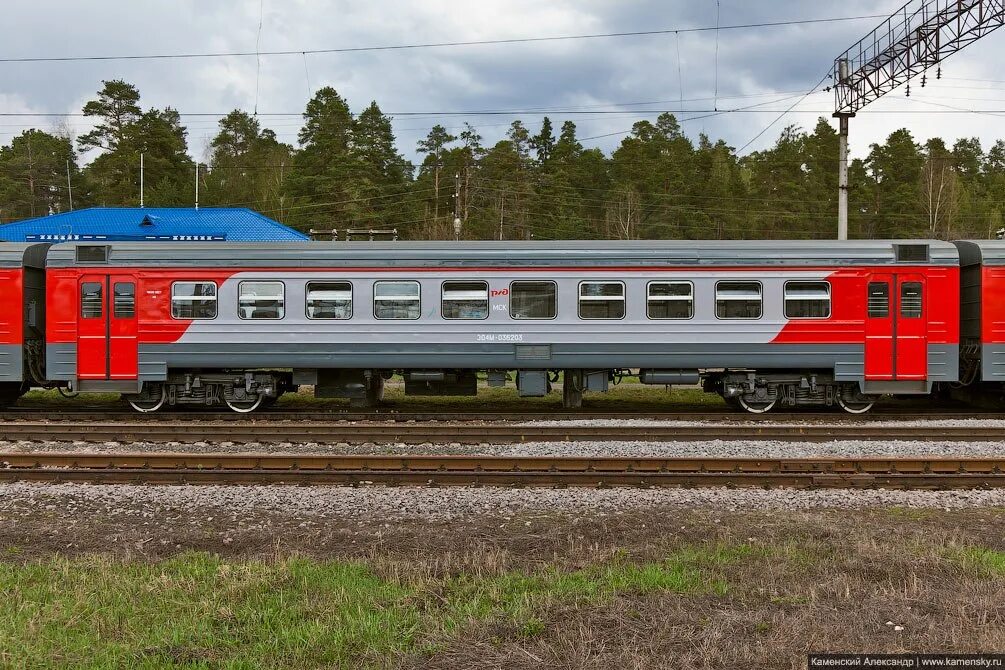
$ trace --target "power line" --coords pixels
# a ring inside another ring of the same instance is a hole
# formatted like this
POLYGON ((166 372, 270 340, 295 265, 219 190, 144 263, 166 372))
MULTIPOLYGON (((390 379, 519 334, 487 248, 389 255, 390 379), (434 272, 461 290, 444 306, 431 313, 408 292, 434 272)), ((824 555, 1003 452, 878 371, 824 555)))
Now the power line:
POLYGON ((835 23, 870 19, 887 18, 884 14, 809 19, 684 28, 670 28, 654 30, 534 37, 389 45, 374 46, 264 51, 208 52, 192 53, 123 55, 38 57, 12 57, 0 58, 0 63, 24 63, 131 60, 178 59, 227 57, 276 56, 408 50, 433 48, 516 44, 593 39, 652 36, 680 33, 691 33, 724 30, 735 30, 835 23))
MULTIPOLYGON (((634 114, 647 116, 665 114, 707 114, 714 115, 740 113, 760 114, 765 113, 773 113, 832 114, 832 109, 794 109, 798 102, 786 109, 753 109, 754 106, 724 110, 708 108, 692 109, 676 109, 672 108, 652 110, 582 110, 566 109, 543 112, 530 110, 494 111, 438 111, 404 112, 398 111, 386 112, 385 116, 398 117, 410 117, 427 116, 431 118, 448 117, 505 116, 522 116, 577 115, 600 116, 634 114)), ((944 114, 957 113, 980 114, 988 113, 995 114, 1005 113, 1005 109, 968 109, 960 108, 947 110, 860 110, 860 114, 944 114)), ((0 117, 27 117, 50 118, 85 117, 83 113, 0 113, 0 117)), ((214 113, 193 112, 178 114, 182 116, 205 117, 223 117, 230 113, 214 113)), ((300 116, 300 113, 267 113, 260 112, 257 116, 300 116)))
POLYGON ((827 80, 830 75, 828 71, 813 88, 795 102, 786 110, 781 113, 778 117, 773 120, 738 150, 737 154, 741 153, 785 116, 810 95, 812 94, 827 80))

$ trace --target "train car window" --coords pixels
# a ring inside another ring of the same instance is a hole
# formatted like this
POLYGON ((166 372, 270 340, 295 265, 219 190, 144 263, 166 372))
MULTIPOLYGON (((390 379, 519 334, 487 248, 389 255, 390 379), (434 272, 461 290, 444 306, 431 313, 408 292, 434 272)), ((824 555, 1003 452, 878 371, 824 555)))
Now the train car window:
POLYGON ((557 284, 552 281, 513 281, 510 286, 510 302, 509 309, 511 318, 520 320, 527 319, 554 319, 557 314, 557 284))
POLYGON ((81 286, 80 298, 81 300, 81 317, 86 319, 95 318, 101 318, 103 314, 103 283, 95 282, 84 282, 81 286))
POLYGON ((868 293, 868 318, 887 318, 889 315, 889 282, 870 282, 867 289, 868 293))
POLYGON ((444 319, 465 319, 478 320, 487 318, 489 311, 489 292, 487 282, 479 281, 450 281, 442 283, 441 292, 441 311, 444 319))
POLYGON ((308 282, 306 289, 306 314, 309 319, 350 319, 352 315, 352 284, 348 282, 308 282))
POLYGON ((272 320, 285 318, 285 287, 282 282, 270 281, 248 281, 239 283, 239 307, 238 311, 240 319, 263 320, 272 320))
POLYGON ((831 288, 829 282, 813 281, 789 281, 784 284, 784 309, 786 318, 829 318, 831 310, 831 288))
POLYGON ((647 287, 647 317, 654 320, 663 319, 692 319, 694 314, 693 285, 689 282, 650 282, 647 287))
POLYGON ((131 282, 117 282, 113 284, 113 313, 115 318, 133 318, 135 315, 135 284, 131 282))
POLYGON ((715 289, 716 301, 716 316, 720 319, 759 319, 762 315, 762 287, 760 282, 736 281, 721 281, 716 283, 715 289))
POLYGON ((625 285, 620 282, 582 282, 579 286, 579 319, 622 319, 625 315, 625 285))
POLYGON ((217 285, 212 282, 174 282, 172 286, 172 317, 176 319, 212 319, 217 317, 217 285))
POLYGON ((415 281, 379 281, 374 284, 374 316, 378 319, 418 319, 421 311, 420 294, 420 284, 415 281))
POLYGON ((922 316, 923 294, 922 284, 919 282, 905 282, 901 284, 900 299, 900 316, 903 318, 919 318, 922 316))

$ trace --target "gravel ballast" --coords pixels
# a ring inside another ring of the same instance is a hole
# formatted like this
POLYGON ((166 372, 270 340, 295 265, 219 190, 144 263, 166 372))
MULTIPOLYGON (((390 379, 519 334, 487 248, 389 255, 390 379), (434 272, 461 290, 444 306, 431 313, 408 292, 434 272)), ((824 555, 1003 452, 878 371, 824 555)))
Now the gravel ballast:
POLYGON ((970 457, 1005 456, 1005 442, 899 441, 842 440, 829 442, 795 442, 764 440, 736 441, 708 441, 680 442, 593 441, 589 442, 532 442, 512 444, 431 444, 417 445, 290 443, 177 443, 0 442, 0 452, 16 453, 35 452, 119 453, 126 452, 306 454, 351 454, 438 455, 445 454, 513 456, 657 457, 790 458, 835 457, 854 458, 907 456, 970 457))
MULTIPOLYGON (((1005 428, 1005 420, 980 418, 966 419, 881 420, 864 417, 857 419, 845 416, 818 416, 808 415, 805 419, 781 422, 768 419, 760 420, 751 425, 762 428, 771 428, 798 425, 838 428, 851 425, 884 428, 908 427, 913 428, 968 428, 1005 428)), ((651 419, 570 419, 529 421, 516 424, 527 427, 605 427, 686 428, 728 425, 750 425, 749 421, 742 418, 733 419, 727 416, 720 421, 661 420, 651 419)))
POLYGON ((529 514, 601 515, 629 511, 651 510, 655 513, 686 509, 761 510, 862 509, 885 507, 955 509, 1005 507, 1005 490, 952 491, 739 489, 557 489, 365 487, 226 486, 158 486, 0 483, 0 516, 7 520, 46 514, 71 514, 78 512, 121 520, 129 518, 158 524, 176 517, 197 525, 208 516, 224 513, 237 520, 267 512, 322 523, 325 519, 356 520, 367 523, 393 519, 449 520, 480 515, 507 517, 529 514))

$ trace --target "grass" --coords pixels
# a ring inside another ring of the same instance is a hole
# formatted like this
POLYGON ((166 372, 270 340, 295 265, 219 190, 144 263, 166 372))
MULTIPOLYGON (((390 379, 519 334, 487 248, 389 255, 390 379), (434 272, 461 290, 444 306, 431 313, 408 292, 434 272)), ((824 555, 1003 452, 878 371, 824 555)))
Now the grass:
POLYGON ((1005 551, 999 551, 987 548, 973 546, 954 549, 949 552, 949 558, 964 567, 985 576, 996 577, 1005 577, 1005 551))
POLYGON ((663 560, 635 564, 616 558, 609 562, 574 571, 564 571, 552 568, 535 573, 509 572, 494 577, 482 578, 461 575, 444 583, 442 598, 451 604, 445 626, 449 631, 471 619, 494 619, 514 624, 522 636, 529 637, 538 627, 540 613, 558 606, 594 606, 601 605, 622 594, 644 595, 652 593, 703 594, 726 595, 729 586, 715 570, 754 553, 745 546, 731 547, 717 546, 709 548, 688 548, 673 552, 663 560))
POLYGON ((38 517, 0 519, 0 560, 0 668, 494 668, 803 667, 807 652, 854 650, 897 653, 933 650, 971 652, 1005 648, 1005 612, 1001 607, 1005 549, 989 530, 1005 522, 1005 508, 934 513, 920 521, 884 510, 734 512, 710 510, 535 517, 529 526, 525 518, 491 517, 430 523, 415 521, 339 529, 337 519, 325 518, 324 528, 304 530, 296 517, 255 515, 241 529, 204 511, 152 526, 65 505, 58 513, 40 509, 38 517), (186 534, 187 520, 199 522, 186 534))
POLYGON ((367 654, 379 655, 405 648, 412 640, 419 616, 415 607, 404 605, 408 592, 403 586, 381 579, 359 564, 290 560, 274 564, 258 562, 226 563, 207 554, 187 554, 159 564, 125 564, 102 559, 56 560, 22 566, 2 565, 0 587, 17 607, 7 608, 0 617, 0 659, 6 667, 16 666, 25 659, 49 659, 50 664, 78 668, 155 667, 213 667, 254 668, 272 666, 281 658, 285 667, 303 667, 307 664, 339 664, 367 654))
POLYGON ((465 574, 443 577, 403 573, 385 577, 361 562, 311 560, 303 558, 227 561, 206 553, 186 553, 159 563, 128 563, 104 557, 52 558, 22 564, 0 563, 0 587, 10 605, 0 610, 0 663, 3 667, 144 668, 248 668, 377 667, 405 654, 427 654, 474 623, 492 622, 506 638, 532 638, 545 633, 547 614, 555 608, 597 605, 626 594, 727 594, 728 585, 716 568, 752 555, 745 547, 715 547, 707 549, 692 548, 671 554, 661 561, 633 564, 620 559, 571 571, 550 567, 537 571, 510 571, 480 576, 465 574))

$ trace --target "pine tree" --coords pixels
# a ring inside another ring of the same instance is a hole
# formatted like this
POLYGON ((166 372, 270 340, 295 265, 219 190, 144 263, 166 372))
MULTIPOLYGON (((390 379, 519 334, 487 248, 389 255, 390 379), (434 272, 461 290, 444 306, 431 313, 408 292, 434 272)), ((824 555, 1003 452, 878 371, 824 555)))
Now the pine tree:
POLYGON ((215 205, 236 205, 255 208, 280 221, 285 219, 285 203, 282 190, 284 178, 291 168, 292 147, 278 142, 272 130, 262 130, 257 119, 242 110, 234 110, 219 121, 219 131, 210 144, 209 170, 203 179, 203 202, 215 205))
POLYGON ((78 138, 78 143, 81 149, 102 149, 113 152, 125 137, 129 127, 138 121, 142 113, 139 104, 140 95, 137 88, 133 85, 121 80, 102 81, 103 87, 98 93, 98 98, 85 104, 83 112, 86 117, 96 116, 101 119, 94 129, 78 138))
POLYGON ((872 204, 871 221, 866 232, 868 237, 922 237, 928 229, 928 224, 922 210, 922 199, 919 188, 923 157, 910 132, 906 128, 892 132, 883 145, 873 144, 866 162, 870 178, 875 184, 875 200, 872 204))
POLYGON ((531 139, 530 143, 531 147, 535 150, 538 164, 544 166, 548 163, 553 153, 555 145, 555 141, 552 124, 550 118, 546 116, 543 118, 541 131, 531 139))
POLYGON ((69 194, 67 184, 67 170, 69 165, 69 175, 74 192, 75 205, 79 207, 87 201, 87 190, 80 173, 72 143, 68 137, 60 137, 35 129, 31 129, 23 132, 12 140, 11 145, 0 148, 0 222, 58 213, 69 210, 69 194))
POLYGON ((93 187, 93 199, 98 205, 118 206, 139 204, 140 158, 142 153, 144 164, 145 203, 149 205, 188 205, 194 203, 194 164, 187 152, 186 129, 181 125, 179 113, 172 109, 140 111, 139 103, 140 96, 136 87, 120 80, 106 81, 97 98, 85 104, 84 113, 88 116, 99 116, 102 120, 93 131, 79 138, 78 143, 84 149, 100 149, 104 151, 85 169, 86 177, 93 187))
POLYGON ((367 226, 391 227, 398 221, 409 221, 412 217, 407 214, 410 204, 405 197, 412 178, 413 166, 397 152, 390 118, 384 115, 374 100, 356 119, 353 125, 351 155, 357 170, 355 178, 361 199, 356 205, 356 220, 367 226))
POLYGON ((292 201, 288 206, 288 221, 300 229, 350 227, 354 222, 354 205, 360 195, 354 178, 357 172, 351 152, 353 118, 347 102, 331 87, 322 87, 308 103, 303 116, 304 124, 298 135, 300 149, 294 156, 293 167, 286 181, 286 192, 292 201))
POLYGON ((471 212, 472 190, 477 180, 477 171, 478 165, 485 152, 482 142, 483 138, 470 123, 465 122, 464 127, 459 137, 463 145, 461 149, 461 173, 462 185, 461 202, 462 222, 467 225, 471 212))
POLYGON ((454 142, 457 138, 446 131, 444 127, 437 123, 431 130, 426 139, 418 141, 417 151, 427 155, 420 169, 420 180, 427 181, 423 178, 431 174, 433 183, 432 216, 432 222, 434 226, 438 225, 441 206, 441 177, 443 152, 448 145, 454 142))

